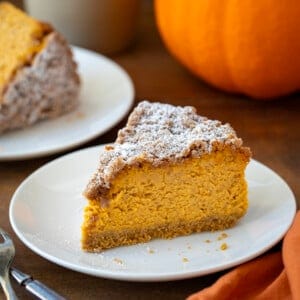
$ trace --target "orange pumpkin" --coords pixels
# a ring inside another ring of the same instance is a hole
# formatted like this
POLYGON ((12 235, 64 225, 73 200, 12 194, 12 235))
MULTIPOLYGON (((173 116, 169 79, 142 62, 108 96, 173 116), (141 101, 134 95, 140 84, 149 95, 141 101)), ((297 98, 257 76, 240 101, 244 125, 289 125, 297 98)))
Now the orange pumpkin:
POLYGON ((281 96, 299 90, 300 86, 300 0, 294 0, 284 1, 278 0, 155 0, 155 6, 156 20, 161 36, 169 50, 178 60, 195 74, 215 86, 226 91, 245 94, 258 99, 269 99, 281 96))

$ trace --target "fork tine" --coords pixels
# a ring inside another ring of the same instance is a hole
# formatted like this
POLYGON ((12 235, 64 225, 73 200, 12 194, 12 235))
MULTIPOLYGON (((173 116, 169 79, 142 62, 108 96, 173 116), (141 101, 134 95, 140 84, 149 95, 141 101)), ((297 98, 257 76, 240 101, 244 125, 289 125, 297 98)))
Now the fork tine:
POLYGON ((15 250, 13 242, 9 235, 0 227, 0 237, 2 236, 4 240, 4 242, 0 242, 0 284, 2 287, 7 298, 8 299, 16 300, 18 299, 10 283, 9 272, 9 268, 11 264, 15 254, 15 250))
MULTIPOLYGON (((0 226, 0 235, 3 237, 4 241, 5 244, 10 243, 12 243, 12 241, 10 237, 6 231, 4 231, 0 226)), ((4 244, 2 243, 0 242, 0 244, 4 244)))
POLYGON ((0 231, 1 236, 3 237, 4 241, 10 240, 10 239, 7 233, 3 231, 0 231))

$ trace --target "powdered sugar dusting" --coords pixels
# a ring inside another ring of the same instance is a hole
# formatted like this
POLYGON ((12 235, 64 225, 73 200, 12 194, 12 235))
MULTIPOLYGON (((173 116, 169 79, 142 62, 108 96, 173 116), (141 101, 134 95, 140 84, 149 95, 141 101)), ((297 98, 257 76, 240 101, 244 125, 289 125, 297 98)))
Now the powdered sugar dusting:
POLYGON ((195 108, 188 106, 182 107, 159 103, 151 103, 147 101, 143 101, 134 109, 129 118, 126 127, 120 130, 116 141, 112 146, 107 146, 100 156, 100 165, 96 173, 90 182, 85 193, 88 198, 98 198, 102 191, 109 188, 111 179, 124 167, 130 165, 137 165, 141 163, 147 162, 157 166, 165 162, 175 162, 183 159, 187 157, 197 157, 228 145, 234 148, 240 148, 242 145, 242 140, 237 137, 232 127, 228 124, 223 124, 219 121, 213 120, 197 115, 195 108))
POLYGON ((229 139, 236 139, 235 133, 229 124, 222 125, 219 121, 210 120, 204 117, 197 115, 195 108, 187 106, 185 107, 176 107, 168 104, 152 103, 145 101, 139 104, 130 116, 126 127, 120 131, 116 143, 116 151, 120 148, 122 156, 126 160, 132 156, 141 155, 146 156, 151 160, 162 160, 172 158, 180 158, 188 156, 191 150, 197 150, 201 152, 210 152, 212 149, 212 143, 215 141, 223 142, 229 139))

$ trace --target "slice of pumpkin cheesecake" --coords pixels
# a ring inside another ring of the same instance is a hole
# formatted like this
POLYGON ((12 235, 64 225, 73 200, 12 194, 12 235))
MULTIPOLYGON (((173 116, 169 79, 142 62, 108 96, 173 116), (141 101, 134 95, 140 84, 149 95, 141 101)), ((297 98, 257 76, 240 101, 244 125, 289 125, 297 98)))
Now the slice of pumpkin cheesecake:
POLYGON ((35 123, 39 120, 53 118, 57 117, 74 109, 78 104, 78 99, 80 83, 76 64, 73 59, 71 50, 64 38, 49 25, 34 19, 7 2, 0 2, 0 38, 0 134, 5 131, 25 127, 35 123))
POLYGON ((94 252, 118 246, 135 244, 157 238, 167 239, 196 232, 222 230, 233 226, 246 212, 248 206, 247 195, 247 185, 244 172, 251 155, 249 148, 242 146, 242 142, 230 125, 226 124, 197 115, 193 107, 177 107, 165 104, 143 101, 134 109, 129 118, 126 127, 119 131, 118 136, 114 144, 105 147, 100 156, 100 162, 97 170, 86 187, 84 194, 89 201, 85 209, 82 227, 82 248, 87 251, 94 252))

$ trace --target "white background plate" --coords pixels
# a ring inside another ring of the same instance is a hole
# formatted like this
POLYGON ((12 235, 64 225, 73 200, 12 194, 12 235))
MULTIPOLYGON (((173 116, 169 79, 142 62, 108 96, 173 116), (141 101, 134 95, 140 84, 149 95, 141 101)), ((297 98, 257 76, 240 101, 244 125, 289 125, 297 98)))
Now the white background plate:
POLYGON ((101 146, 82 150, 66 155, 51 162, 40 168, 26 179, 17 190, 12 199, 10 209, 10 221, 17 235, 27 246, 40 255, 49 260, 62 266, 81 272, 101 277, 135 281, 157 281, 181 279, 207 274, 228 268, 249 260, 264 252, 278 242, 283 236, 291 224, 295 214, 296 206, 293 194, 288 186, 277 174, 257 161, 252 160, 247 168, 246 175, 249 186, 249 211, 234 228, 226 230, 227 238, 218 241, 221 232, 195 234, 170 240, 155 240, 148 243, 125 247, 120 247, 97 254, 85 253, 80 248, 80 228, 82 221, 83 208, 86 202, 82 195, 83 190, 91 175, 96 169, 101 146), (219 248, 224 242, 228 244, 228 249, 223 251, 219 248))
POLYGON ((96 53, 77 47, 73 47, 75 60, 78 64, 78 69, 81 79, 80 107, 75 111, 56 119, 43 121, 22 130, 18 130, 6 133, 0 136, 0 160, 7 160, 32 158, 51 154, 72 148, 90 140, 108 130, 121 120, 128 112, 133 102, 134 92, 132 81, 125 71, 117 64, 105 57, 96 53))

